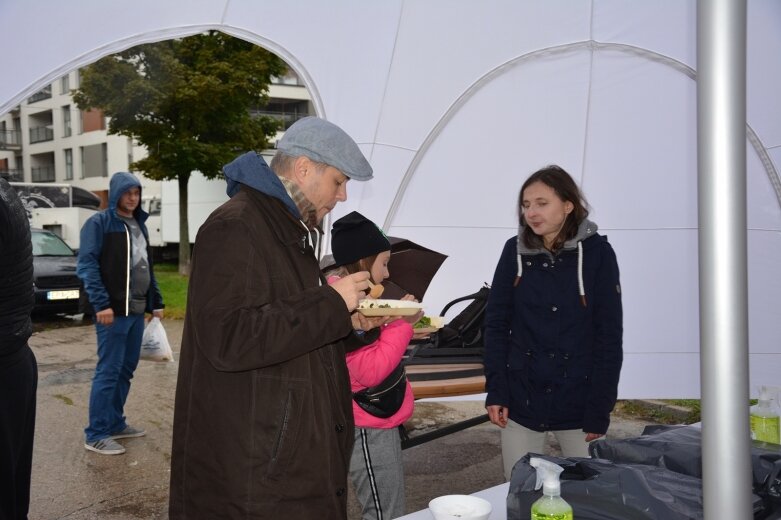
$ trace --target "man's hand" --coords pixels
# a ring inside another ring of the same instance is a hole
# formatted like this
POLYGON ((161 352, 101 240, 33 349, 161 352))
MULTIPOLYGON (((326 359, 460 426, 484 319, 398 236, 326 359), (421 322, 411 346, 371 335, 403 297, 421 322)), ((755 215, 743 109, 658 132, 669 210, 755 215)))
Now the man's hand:
POLYGON ((158 310, 153 310, 152 314, 153 316, 162 320, 164 316, 164 310, 162 309, 156 309, 158 310))
POLYGON ((112 308, 107 308, 96 313, 95 316, 97 323, 106 326, 112 326, 114 319, 114 312, 112 308))
POLYGON ((345 302, 348 311, 351 312, 358 306, 360 300, 364 298, 369 287, 368 282, 371 273, 365 271, 360 272, 345 276, 334 282, 331 287, 337 291, 345 302))
POLYGON ((491 422, 502 428, 505 428, 507 424, 509 409, 506 407, 498 405, 491 405, 486 407, 491 422))
POLYGON ((594 440, 598 439, 604 436, 604 434, 588 433, 587 433, 584 441, 588 443, 594 440))

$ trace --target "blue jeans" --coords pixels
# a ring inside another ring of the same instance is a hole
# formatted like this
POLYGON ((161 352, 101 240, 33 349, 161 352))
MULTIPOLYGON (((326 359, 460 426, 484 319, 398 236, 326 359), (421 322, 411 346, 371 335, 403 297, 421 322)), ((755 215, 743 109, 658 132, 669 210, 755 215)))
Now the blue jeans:
POLYGON ((112 325, 106 326, 95 323, 98 345, 98 360, 92 383, 89 406, 89 424, 85 431, 87 442, 93 442, 124 430, 127 426, 123 411, 130 387, 130 381, 139 362, 140 350, 144 327, 144 314, 138 314, 125 317, 115 317, 112 325))

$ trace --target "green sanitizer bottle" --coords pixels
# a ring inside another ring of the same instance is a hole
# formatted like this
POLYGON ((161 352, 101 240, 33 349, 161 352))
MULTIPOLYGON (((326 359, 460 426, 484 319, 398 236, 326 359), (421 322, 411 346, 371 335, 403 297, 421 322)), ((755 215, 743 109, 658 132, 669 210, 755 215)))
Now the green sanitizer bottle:
POLYGON ((573 512, 572 508, 560 495, 560 485, 559 476, 563 469, 556 464, 540 458, 534 457, 530 459, 530 465, 536 468, 537 479, 535 489, 543 488, 543 497, 532 504, 531 511, 531 520, 573 520, 573 512))
POLYGON ((769 443, 777 444, 781 443, 780 436, 780 427, 779 415, 773 405, 774 398, 771 388, 766 386, 759 386, 760 393, 758 403, 750 408, 750 423, 752 439, 769 443))

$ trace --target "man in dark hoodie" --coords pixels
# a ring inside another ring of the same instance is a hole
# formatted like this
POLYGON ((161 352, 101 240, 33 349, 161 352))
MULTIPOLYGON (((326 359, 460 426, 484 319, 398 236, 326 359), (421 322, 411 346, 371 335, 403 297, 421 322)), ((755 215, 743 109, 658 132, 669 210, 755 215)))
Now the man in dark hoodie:
POLYGON ((230 200, 212 213, 200 229, 195 241, 175 404, 169 518, 346 519, 346 481, 353 438, 353 423, 350 386, 345 361, 346 344, 357 340, 353 328, 369 328, 353 310, 368 289, 368 272, 354 273, 329 286, 321 275, 318 260, 322 242, 321 219, 345 198, 348 179, 363 181, 372 178, 372 169, 353 140, 342 129, 322 119, 311 117, 297 121, 284 134, 270 168, 256 152, 245 153, 224 168, 230 200))
POLYGON ((37 368, 35 357, 27 342, 32 332, 30 316, 34 304, 33 283, 33 260, 30 229, 25 210, 14 189, 4 180, 0 178, 0 519, 16 520, 26 519, 29 507, 31 469, 36 408, 37 368))
POLYGON ((84 285, 90 307, 83 310, 94 316, 98 346, 98 360, 92 384, 89 406, 89 424, 85 431, 85 449, 105 455, 116 455, 124 453, 125 449, 116 439, 144 436, 146 431, 128 425, 123 412, 133 374, 138 364, 144 325, 144 313, 149 312, 162 319, 163 301, 153 273, 152 262, 148 250, 148 234, 145 224, 148 214, 140 208, 141 184, 131 173, 119 172, 111 176, 108 208, 90 217, 81 229, 77 273, 84 285))

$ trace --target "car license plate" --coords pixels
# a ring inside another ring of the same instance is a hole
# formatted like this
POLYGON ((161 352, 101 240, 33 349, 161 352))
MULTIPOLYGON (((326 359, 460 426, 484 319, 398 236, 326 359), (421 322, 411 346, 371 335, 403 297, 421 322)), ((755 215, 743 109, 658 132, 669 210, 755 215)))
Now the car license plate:
POLYGON ((49 291, 47 294, 47 300, 54 300, 79 299, 79 290, 64 290, 62 291, 49 291))

